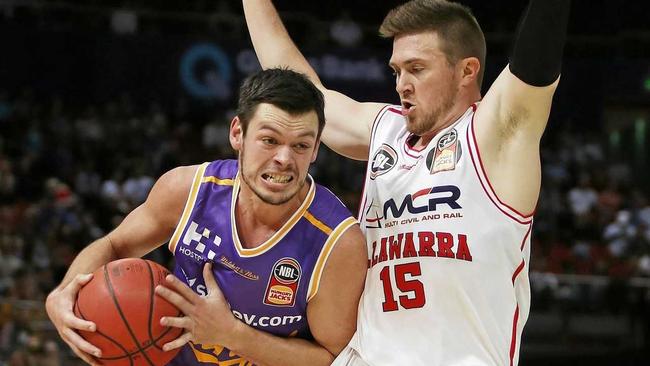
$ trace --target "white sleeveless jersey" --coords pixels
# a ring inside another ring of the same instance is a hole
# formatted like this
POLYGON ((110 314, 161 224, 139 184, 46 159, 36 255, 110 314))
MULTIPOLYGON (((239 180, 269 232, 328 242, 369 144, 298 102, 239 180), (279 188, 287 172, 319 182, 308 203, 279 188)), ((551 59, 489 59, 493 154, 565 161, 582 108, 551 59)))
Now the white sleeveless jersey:
POLYGON ((521 333, 529 312, 530 295, 528 269, 532 216, 522 215, 499 200, 484 172, 473 131, 473 117, 477 105, 473 105, 456 122, 436 135, 425 149, 417 151, 409 146, 413 136, 407 131, 400 107, 388 106, 381 111, 373 126, 368 166, 359 220, 367 238, 369 261, 368 275, 359 309, 358 330, 350 344, 368 364, 375 365, 517 365, 521 333))

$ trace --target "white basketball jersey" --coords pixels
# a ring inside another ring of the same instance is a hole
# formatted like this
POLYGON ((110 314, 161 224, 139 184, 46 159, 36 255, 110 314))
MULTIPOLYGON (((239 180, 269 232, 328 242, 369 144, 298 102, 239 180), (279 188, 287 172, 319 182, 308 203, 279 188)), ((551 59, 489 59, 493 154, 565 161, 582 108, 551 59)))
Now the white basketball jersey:
POLYGON ((359 220, 367 237, 369 261, 368 275, 359 309, 358 330, 350 344, 370 366, 403 364, 433 366, 470 365, 517 365, 521 333, 529 312, 530 295, 528 269, 532 216, 522 215, 499 200, 485 174, 473 131, 473 117, 477 105, 473 105, 456 122, 436 135, 425 149, 418 151, 411 148, 414 136, 407 131, 400 107, 388 106, 381 111, 373 125, 368 167, 359 220))

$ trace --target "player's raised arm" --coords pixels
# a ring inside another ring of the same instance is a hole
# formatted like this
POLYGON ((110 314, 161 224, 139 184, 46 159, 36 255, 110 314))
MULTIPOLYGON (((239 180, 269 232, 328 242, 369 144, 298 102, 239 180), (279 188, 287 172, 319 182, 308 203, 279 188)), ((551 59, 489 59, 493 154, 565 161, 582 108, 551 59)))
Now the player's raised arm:
POLYGON ((325 88, 316 73, 292 41, 271 1, 267 0, 243 0, 245 16, 252 42, 261 65, 265 69, 276 67, 287 67, 304 74, 322 91, 325 97, 325 111, 327 123, 322 136, 322 141, 339 154, 358 160, 367 160, 372 124, 379 111, 386 104, 378 103, 364 103, 358 102, 338 92, 325 88))
POLYGON ((570 5, 570 0, 531 0, 521 19, 515 38, 515 42, 509 64, 498 77, 481 102, 476 113, 476 122, 474 126, 477 141, 485 169, 496 192, 504 202, 523 213, 534 212, 540 187, 541 171, 539 152, 539 144, 549 116, 553 96, 559 80, 570 5))

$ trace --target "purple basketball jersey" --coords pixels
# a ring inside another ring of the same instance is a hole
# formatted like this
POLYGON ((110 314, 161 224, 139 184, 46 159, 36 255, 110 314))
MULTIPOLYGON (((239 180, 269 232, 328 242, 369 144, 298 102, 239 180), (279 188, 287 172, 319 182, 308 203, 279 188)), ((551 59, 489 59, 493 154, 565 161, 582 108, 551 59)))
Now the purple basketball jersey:
MULTIPOLYGON (((181 219, 168 245, 176 258, 175 275, 200 295, 206 295, 207 291, 202 274, 203 266, 207 260, 213 262, 213 273, 236 318, 257 329, 284 337, 295 336, 312 340, 306 316, 307 303, 316 294, 325 263, 336 242, 343 232, 357 222, 343 205, 329 190, 312 182, 307 196, 300 207, 286 223, 269 239, 258 247, 249 249, 244 248, 239 239, 234 220, 234 207, 239 190, 238 163, 231 159, 202 164, 197 172, 181 219)), ((189 343, 169 365, 213 365, 222 362, 232 365, 253 365, 249 361, 218 345, 205 345, 189 343)))

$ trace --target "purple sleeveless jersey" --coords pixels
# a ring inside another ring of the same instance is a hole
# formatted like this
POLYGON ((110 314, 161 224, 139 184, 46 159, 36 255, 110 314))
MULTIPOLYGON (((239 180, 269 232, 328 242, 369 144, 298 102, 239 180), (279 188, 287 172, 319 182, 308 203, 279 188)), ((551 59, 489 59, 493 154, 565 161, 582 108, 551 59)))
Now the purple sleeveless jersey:
MULTIPOLYGON (((202 273, 203 266, 206 261, 213 261, 213 273, 235 316, 254 328, 280 336, 295 336, 312 340, 306 316, 307 303, 316 294, 324 265, 337 240, 345 230, 356 223, 347 209, 329 190, 312 182, 307 196, 301 206, 282 228, 262 245, 251 249, 244 248, 239 240, 234 221, 234 206, 239 188, 238 163, 231 159, 202 164, 198 170, 181 219, 168 245, 176 258, 175 275, 202 296, 207 293, 202 273)), ((183 348, 179 354, 169 365, 248 365, 252 363, 218 345, 203 345, 190 343, 183 348)))

